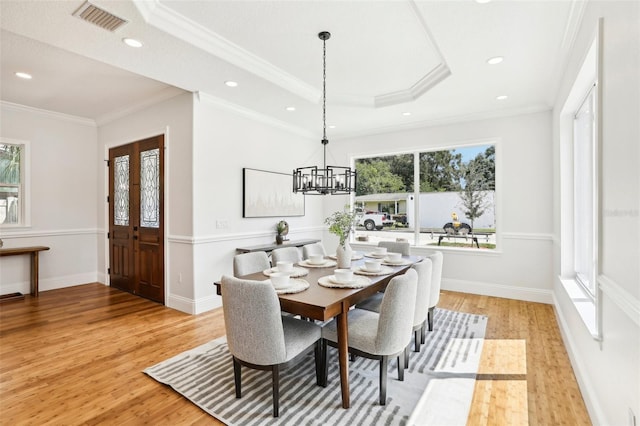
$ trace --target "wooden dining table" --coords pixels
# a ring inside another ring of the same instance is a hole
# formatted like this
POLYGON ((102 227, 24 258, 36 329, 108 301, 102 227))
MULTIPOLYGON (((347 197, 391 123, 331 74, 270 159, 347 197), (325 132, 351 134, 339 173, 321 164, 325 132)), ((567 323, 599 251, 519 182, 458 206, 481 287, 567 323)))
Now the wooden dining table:
MULTIPOLYGON (((348 312, 351 307, 384 289, 393 277, 402 274, 415 263, 424 258, 419 256, 402 256, 405 263, 397 266, 385 265, 391 267, 391 272, 385 275, 366 276, 372 281, 370 285, 360 288, 329 288, 318 284, 318 280, 323 277, 332 275, 337 266, 325 267, 309 267, 301 265, 310 271, 307 275, 299 277, 309 283, 309 288, 298 293, 288 294, 278 294, 282 311, 314 320, 325 321, 335 318, 337 319, 337 329, 339 362, 343 408, 350 408, 348 349, 348 312)), ((243 279, 258 280, 265 280, 270 278, 261 272, 238 277, 243 279)), ((352 270, 361 267, 367 258, 366 254, 360 253, 363 257, 352 261, 352 270)), ((221 282, 215 282, 217 294, 221 294, 221 282)))

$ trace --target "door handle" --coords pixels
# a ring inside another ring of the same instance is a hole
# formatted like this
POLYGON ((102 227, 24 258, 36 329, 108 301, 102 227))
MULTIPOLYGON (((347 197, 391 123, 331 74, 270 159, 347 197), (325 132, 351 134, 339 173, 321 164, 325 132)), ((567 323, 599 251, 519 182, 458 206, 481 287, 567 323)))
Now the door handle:
POLYGON ((133 238, 134 240, 138 240, 138 236, 136 235, 134 235, 133 238))

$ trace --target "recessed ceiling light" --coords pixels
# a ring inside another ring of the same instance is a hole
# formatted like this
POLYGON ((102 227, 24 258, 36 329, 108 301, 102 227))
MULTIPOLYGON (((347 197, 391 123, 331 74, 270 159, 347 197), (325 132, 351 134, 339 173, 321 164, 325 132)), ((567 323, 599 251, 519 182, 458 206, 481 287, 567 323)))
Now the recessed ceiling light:
POLYGON ((237 87, 238 85, 238 83, 234 81, 228 80, 227 82, 226 80, 224 84, 229 87, 237 87))
POLYGON ((488 3, 492 0, 475 0, 477 2, 475 3, 483 4, 488 3))
POLYGON ((509 97, 506 95, 499 95, 501 96, 497 96, 496 99, 497 100, 505 100, 509 97))
POLYGON ((123 38, 122 41, 127 45, 131 47, 138 48, 142 47, 143 45, 143 43, 135 39, 131 38, 123 38))
POLYGON ((500 56, 496 56, 496 57, 489 58, 487 61, 488 64, 493 65, 501 63, 504 59, 504 58, 500 56))
POLYGON ((288 111, 295 111, 296 109, 296 108, 292 106, 289 106, 285 108, 288 111))
POLYGON ((402 115, 405 116, 409 116, 413 113, 409 112, 403 112, 402 115))
POLYGON ((23 79, 28 79, 26 80, 32 79, 32 75, 29 74, 24 72, 16 72, 15 75, 20 78, 23 79))

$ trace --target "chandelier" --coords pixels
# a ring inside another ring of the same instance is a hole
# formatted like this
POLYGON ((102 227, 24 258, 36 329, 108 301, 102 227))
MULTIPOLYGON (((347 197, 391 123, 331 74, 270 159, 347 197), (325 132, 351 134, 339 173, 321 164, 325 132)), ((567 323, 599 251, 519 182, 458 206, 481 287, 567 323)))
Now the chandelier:
POLYGON ((356 171, 348 167, 326 165, 326 148, 329 141, 326 136, 326 40, 330 39, 331 33, 324 31, 317 35, 323 42, 323 115, 322 119, 323 123, 323 137, 321 142, 324 150, 324 155, 323 168, 312 166, 298 168, 293 171, 293 192, 314 195, 339 194, 348 194, 355 191, 356 185, 356 171))

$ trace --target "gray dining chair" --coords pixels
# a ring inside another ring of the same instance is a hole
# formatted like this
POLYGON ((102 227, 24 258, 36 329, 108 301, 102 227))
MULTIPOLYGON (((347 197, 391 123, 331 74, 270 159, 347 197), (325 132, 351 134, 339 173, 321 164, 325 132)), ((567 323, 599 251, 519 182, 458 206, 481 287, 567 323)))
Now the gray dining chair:
MULTIPOLYGON (((431 260, 433 265, 432 272, 431 289, 429 299, 430 306, 429 307, 427 322, 428 322, 428 330, 433 332, 433 325, 434 311, 436 306, 439 301, 440 296, 443 262, 443 254, 439 251, 435 251, 425 257, 431 260)), ((424 337, 423 335, 422 343, 424 343, 424 337)))
POLYGON ((323 245, 320 243, 314 243, 310 244, 307 244, 302 247, 303 251, 303 259, 307 259, 312 255, 319 255, 326 256, 326 252, 323 245))
POLYGON ((408 242, 386 241, 381 241, 378 243, 378 247, 386 247, 388 252, 395 252, 400 253, 404 256, 410 255, 410 245, 408 242))
MULTIPOLYGON (((381 405, 386 405, 386 391, 388 362, 389 358, 397 357, 398 363, 398 380, 404 381, 404 353, 410 342, 413 319, 418 276, 415 270, 409 269, 406 273, 395 277, 390 280, 382 299, 379 313, 356 308, 349 311, 348 316, 348 340, 350 353, 367 358, 379 360, 379 401, 381 405)), ((322 328, 321 354, 322 360, 322 385, 326 385, 328 373, 327 345, 337 346, 337 322, 334 318, 322 328)))
MULTIPOLYGON (((425 340, 425 331, 429 308, 431 306, 430 301, 433 265, 431 259, 427 258, 411 266, 416 272, 418 277, 412 331, 414 338, 414 352, 420 352, 420 346, 425 340)), ((363 302, 356 305, 357 308, 369 310, 375 312, 380 312, 380 308, 382 300, 382 294, 378 293, 370 297, 363 302)), ((405 357, 405 368, 408 368, 408 350, 405 357)))
POLYGON ((275 267, 278 261, 288 261, 296 263, 302 260, 300 254, 300 252, 297 247, 283 247, 285 248, 280 248, 273 250, 271 254, 272 262, 275 267))
POLYGON ((320 349, 321 327, 314 323, 280 315, 280 305, 277 294, 272 286, 262 281, 243 280, 223 275, 221 285, 222 301, 227 343, 233 360, 234 376, 236 398, 241 398, 241 370, 242 366, 260 370, 271 370, 272 379, 273 417, 279 417, 279 374, 280 370, 300 362, 305 355, 313 349, 315 353, 315 365, 316 383, 320 385, 322 360, 320 349))
POLYGON ((261 272, 271 267, 267 254, 263 251, 259 251, 255 252, 252 252, 235 255, 233 261, 233 272, 235 277, 238 277, 258 272, 261 272))

